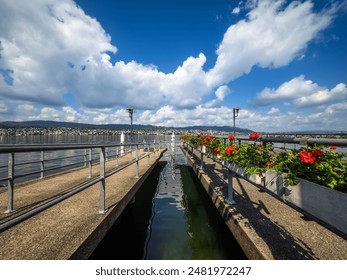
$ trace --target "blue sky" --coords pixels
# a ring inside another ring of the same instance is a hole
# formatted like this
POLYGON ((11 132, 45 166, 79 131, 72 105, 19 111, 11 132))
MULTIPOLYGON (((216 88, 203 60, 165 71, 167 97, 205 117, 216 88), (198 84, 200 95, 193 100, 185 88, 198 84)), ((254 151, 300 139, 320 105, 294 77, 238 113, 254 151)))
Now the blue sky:
POLYGON ((227 0, 129 0, 125 1, 97 0, 36 0, 26 1, 0 0, 0 121, 13 120, 48 120, 103 124, 108 123, 130 123, 126 107, 134 107, 134 123, 181 127, 193 125, 232 125, 232 107, 240 107, 240 114, 235 125, 257 131, 347 130, 347 0, 322 1, 246 0, 241 1, 227 0))

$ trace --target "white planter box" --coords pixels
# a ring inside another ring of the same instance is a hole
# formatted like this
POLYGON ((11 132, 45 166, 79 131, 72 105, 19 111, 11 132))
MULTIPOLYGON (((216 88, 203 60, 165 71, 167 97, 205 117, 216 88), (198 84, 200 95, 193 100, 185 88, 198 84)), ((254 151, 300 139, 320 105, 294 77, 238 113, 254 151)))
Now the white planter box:
POLYGON ((238 164, 232 163, 227 165, 229 169, 230 170, 234 172, 252 182, 256 184, 262 184, 264 176, 262 175, 253 175, 247 174, 245 173, 247 169, 248 168, 242 168, 237 165, 238 164))
POLYGON ((343 193, 315 183, 302 179, 300 181, 297 185, 288 185, 284 179, 285 175, 280 175, 274 171, 267 171, 265 175, 265 188, 276 194, 284 200, 300 208, 311 215, 344 233, 347 234, 347 193, 343 193))

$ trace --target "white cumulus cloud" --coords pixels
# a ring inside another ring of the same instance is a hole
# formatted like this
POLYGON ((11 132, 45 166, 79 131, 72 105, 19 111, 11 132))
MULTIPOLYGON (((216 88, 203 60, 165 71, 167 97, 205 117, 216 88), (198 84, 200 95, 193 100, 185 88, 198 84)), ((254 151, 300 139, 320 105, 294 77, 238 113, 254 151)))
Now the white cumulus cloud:
POLYGON ((334 88, 330 89, 319 85, 310 80, 305 79, 304 74, 280 85, 277 89, 264 88, 256 97, 254 101, 255 106, 265 106, 274 104, 280 102, 285 102, 295 106, 296 108, 313 107, 323 105, 327 106, 327 105, 339 102, 347 101, 347 89, 345 84, 341 83, 337 84, 334 88))
POLYGON ((210 85, 214 85, 231 81, 246 73, 249 73, 254 66, 267 67, 280 67, 286 65, 296 58, 300 57, 309 43, 318 33, 326 28, 331 23, 335 7, 320 13, 313 12, 313 3, 309 1, 302 2, 298 1, 292 1, 287 7, 284 0, 263 0, 261 1, 252 1, 252 7, 254 7, 247 15, 247 19, 242 20, 231 26, 226 31, 217 51, 217 61, 215 65, 208 73, 208 80, 210 85))

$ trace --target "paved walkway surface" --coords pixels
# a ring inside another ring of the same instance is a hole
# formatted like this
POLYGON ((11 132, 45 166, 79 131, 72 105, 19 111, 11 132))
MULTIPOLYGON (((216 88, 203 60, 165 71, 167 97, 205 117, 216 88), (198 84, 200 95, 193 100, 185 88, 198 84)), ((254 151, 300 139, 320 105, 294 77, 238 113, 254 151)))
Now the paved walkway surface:
MULTIPOLYGON (((129 202, 161 156, 165 150, 161 150, 150 156, 149 162, 146 151, 140 151, 140 157, 145 156, 139 163, 139 178, 136 178, 135 163, 112 175, 106 179, 106 207, 108 211, 104 214, 98 214, 100 207, 100 182, 94 185, 16 225, 0 233, 0 260, 43 260, 87 259, 129 202)), ((88 167, 77 170, 28 182, 15 186, 14 203, 15 212, 5 214, 7 203, 7 193, 4 189, 0 191, 0 225, 31 209, 35 209, 40 205, 60 196, 88 181, 88 167)), ((106 170, 111 171, 130 162, 129 154, 122 156, 119 160, 119 167, 116 167, 116 160, 106 161, 106 170)), ((99 177, 99 166, 93 166, 93 178, 99 177)), ((133 152, 132 158, 136 157, 133 152)))
POLYGON ((195 151, 194 157, 188 156, 189 161, 203 185, 210 195, 217 208, 243 249, 249 259, 286 260, 347 260, 347 241, 317 222, 304 217, 304 215, 248 181, 240 177, 233 177, 234 197, 235 205, 228 204, 225 200, 227 196, 227 170, 220 164, 205 156, 203 170, 200 169, 200 152, 195 151))

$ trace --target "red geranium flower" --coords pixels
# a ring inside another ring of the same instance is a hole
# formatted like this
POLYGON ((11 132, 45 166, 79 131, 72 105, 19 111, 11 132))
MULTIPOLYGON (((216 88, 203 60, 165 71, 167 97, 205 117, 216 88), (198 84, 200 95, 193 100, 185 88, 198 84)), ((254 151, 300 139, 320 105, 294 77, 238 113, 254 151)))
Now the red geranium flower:
POLYGON ((300 162, 307 163, 311 163, 311 164, 315 163, 316 159, 317 158, 313 156, 312 152, 306 152, 306 151, 304 148, 299 154, 299 158, 298 158, 300 162))
POLYGON ((214 154, 216 155, 220 155, 220 152, 218 148, 216 148, 218 147, 214 148, 214 154))
POLYGON ((317 157, 320 156, 324 156, 324 152, 320 150, 314 150, 313 152, 313 156, 317 157))
POLYGON ((331 151, 332 150, 335 150, 337 147, 333 145, 334 146, 330 146, 331 151))
POLYGON ((234 146, 228 146, 225 151, 227 155, 229 155, 233 152, 237 150, 236 149, 234 146))
POLYGON ((209 135, 205 137, 205 141, 208 142, 210 141, 211 137, 210 135, 209 135))
POLYGON ((233 141, 234 140, 234 136, 233 135, 229 135, 228 138, 229 141, 233 141))
POLYGON ((255 141, 260 138, 260 134, 258 133, 254 133, 256 132, 252 133, 249 135, 249 139, 251 140, 255 140, 255 141))

